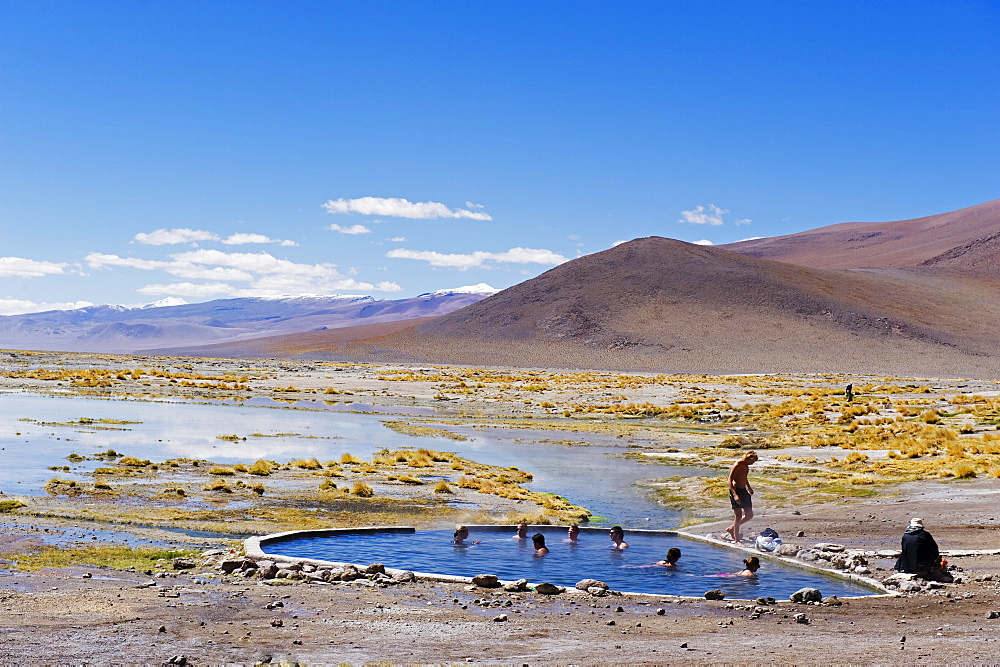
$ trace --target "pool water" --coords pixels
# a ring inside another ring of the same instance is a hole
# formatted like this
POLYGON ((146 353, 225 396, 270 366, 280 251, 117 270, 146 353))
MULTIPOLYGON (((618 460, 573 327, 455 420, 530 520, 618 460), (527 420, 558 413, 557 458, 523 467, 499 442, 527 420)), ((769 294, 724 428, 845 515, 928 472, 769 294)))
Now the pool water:
POLYGON ((757 577, 724 576, 744 569, 742 561, 748 554, 666 534, 626 532, 627 550, 614 550, 606 530, 584 530, 576 543, 567 542, 564 528, 530 528, 528 534, 543 533, 551 553, 536 557, 531 539, 515 539, 514 531, 478 530, 474 527, 465 545, 452 544, 452 531, 419 531, 412 533, 343 534, 323 537, 296 537, 268 544, 262 548, 269 554, 353 563, 363 566, 378 562, 390 567, 420 572, 471 577, 480 574, 495 574, 502 580, 526 579, 533 583, 547 582, 569 587, 588 577, 606 582, 611 589, 639 593, 702 597, 707 590, 721 589, 729 599, 753 599, 759 597, 785 598, 803 587, 817 588, 823 595, 854 596, 874 594, 873 589, 845 579, 764 559, 757 577), (669 547, 679 547, 683 553, 677 568, 657 566, 669 547))

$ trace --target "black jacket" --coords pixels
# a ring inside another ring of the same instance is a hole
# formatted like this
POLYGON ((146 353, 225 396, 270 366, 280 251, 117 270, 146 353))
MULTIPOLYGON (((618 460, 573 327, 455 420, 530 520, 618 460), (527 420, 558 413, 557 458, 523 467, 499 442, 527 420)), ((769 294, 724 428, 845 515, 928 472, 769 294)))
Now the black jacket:
POLYGON ((931 534, 922 528, 911 526, 904 533, 901 543, 901 554, 895 565, 895 569, 903 572, 920 574, 939 566, 940 556, 938 547, 931 534))

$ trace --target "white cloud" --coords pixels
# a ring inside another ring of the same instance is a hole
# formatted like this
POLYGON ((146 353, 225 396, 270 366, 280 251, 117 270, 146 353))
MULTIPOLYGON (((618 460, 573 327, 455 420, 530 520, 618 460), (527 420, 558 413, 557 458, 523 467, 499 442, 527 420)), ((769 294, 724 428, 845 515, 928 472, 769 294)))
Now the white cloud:
POLYGON ((391 242, 404 242, 408 239, 407 238, 402 236, 395 236, 397 237, 393 237, 386 239, 386 241, 391 242))
POLYGON ((549 250, 516 247, 501 253, 478 251, 466 254, 446 254, 433 251, 418 251, 403 249, 394 249, 386 253, 386 257, 395 258, 414 259, 428 262, 432 266, 454 268, 461 270, 466 270, 484 265, 488 262, 509 263, 534 263, 552 265, 557 265, 570 260, 549 250))
POLYGON ((694 245, 711 246, 715 244, 711 241, 706 239, 702 239, 702 240, 692 242, 694 245))
POLYGON ((748 218, 742 218, 744 219, 737 220, 735 224, 738 226, 743 225, 748 225, 752 223, 752 220, 748 218))
POLYGON ((175 228, 173 229, 159 229, 149 233, 139 233, 135 235, 134 240, 138 243, 150 245, 162 245, 187 243, 201 241, 219 240, 219 236, 212 232, 201 230, 195 230, 187 228, 175 228))
POLYGON ((152 284, 139 288, 137 292, 148 295, 158 295, 185 296, 199 298, 218 296, 235 296, 238 290, 227 284, 219 283, 198 284, 186 282, 166 284, 152 284))
POLYGON ((381 281, 375 285, 375 289, 379 291, 388 292, 398 292, 404 290, 401 286, 394 282, 390 281, 381 281))
POLYGON ((335 224, 331 224, 328 228, 329 230, 338 232, 342 234, 347 234, 352 235, 370 233, 372 230, 360 224, 356 224, 349 227, 345 227, 335 224))
POLYGON ((7 277, 18 277, 22 278, 35 277, 42 277, 47 275, 64 274, 65 263, 56 263, 45 261, 39 261, 17 257, 0 257, 0 278, 7 277))
POLYGON ((287 240, 273 239, 265 235, 254 233, 237 233, 231 235, 221 241, 223 244, 230 245, 257 244, 271 244, 276 243, 282 246, 297 246, 298 244, 293 241, 287 240))
POLYGON ((354 213, 365 215, 375 215, 413 219, 462 218, 487 221, 492 220, 491 216, 481 211, 482 206, 466 202, 467 207, 478 210, 460 209, 452 210, 443 204, 435 202, 414 202, 401 198, 362 197, 363 198, 330 200, 322 205, 329 213, 339 214, 354 213))
POLYGON ((14 315, 18 314, 42 312, 53 310, 71 310, 96 305, 88 301, 79 301, 63 303, 57 303, 35 302, 10 298, 2 298, 0 301, 0 315, 14 315))
POLYGON ((208 268, 192 264, 176 263, 165 268, 166 272, 176 277, 193 280, 240 281, 251 281, 255 278, 252 273, 231 268, 217 267, 208 268))
POLYGON ((610 247, 616 247, 620 245, 629 242, 626 240, 620 240, 613 242, 610 247))
POLYGON ((700 205, 696 206, 693 210, 680 212, 682 217, 677 222, 697 224, 706 224, 715 226, 724 225, 722 215, 731 212, 727 209, 722 209, 710 203, 707 208, 700 205))
POLYGON ((144 270, 148 270, 163 269, 172 265, 172 262, 153 260, 147 260, 136 258, 123 258, 117 255, 92 252, 86 256, 85 260, 90 268, 95 269, 100 269, 112 266, 117 266, 134 268, 144 270))

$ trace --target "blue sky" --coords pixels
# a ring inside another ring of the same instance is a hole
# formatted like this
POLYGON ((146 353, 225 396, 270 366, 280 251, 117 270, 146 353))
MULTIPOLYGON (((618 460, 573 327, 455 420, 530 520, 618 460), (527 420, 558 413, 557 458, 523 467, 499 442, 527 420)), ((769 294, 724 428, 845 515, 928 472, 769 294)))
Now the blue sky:
POLYGON ((621 241, 653 235, 718 244, 844 222, 907 219, 961 208, 1000 198, 1000 2, 466 2, 249 2, 0 0, 0 315, 93 303, 142 304, 173 296, 192 302, 224 297, 308 293, 352 293, 393 299, 478 282, 506 288, 574 257, 604 250, 621 241))

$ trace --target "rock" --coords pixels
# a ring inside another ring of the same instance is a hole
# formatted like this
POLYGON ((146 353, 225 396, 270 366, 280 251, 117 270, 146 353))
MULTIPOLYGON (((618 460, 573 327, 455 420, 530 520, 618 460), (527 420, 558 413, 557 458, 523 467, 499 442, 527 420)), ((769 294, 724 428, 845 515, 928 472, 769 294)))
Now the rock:
POLYGON ((835 594, 830 596, 822 599, 823 604, 831 606, 841 606, 844 604, 835 594))
POLYGON ((192 560, 188 558, 179 557, 181 558, 175 558, 172 563, 173 569, 177 570, 192 569, 196 567, 196 563, 192 560))
POLYGON ((401 571, 392 575, 394 580, 401 583, 417 581, 415 575, 412 571, 401 571))
POLYGON ((658 608, 656 611, 656 615, 662 616, 666 614, 666 610, 663 608, 658 608))
POLYGON ((825 552, 842 552, 847 548, 843 545, 831 543, 819 543, 814 546, 814 549, 825 552))
POLYGON ((803 613, 796 613, 793 617, 796 623, 804 624, 808 624, 809 620, 807 616, 803 613))
POLYGON ((284 607, 284 603, 279 600, 277 601, 273 601, 265 605, 265 609, 270 610, 274 610, 272 609, 284 607))
POLYGON ((868 575, 872 573, 869 567, 863 565, 859 565, 853 570, 857 574, 864 575, 868 575))
POLYGON ((166 664, 177 665, 187 665, 189 664, 186 656, 182 655, 175 655, 170 657, 166 664))
POLYGON ((719 589, 711 589, 713 590, 705 591, 704 598, 708 600, 722 600, 726 597, 723 591, 719 589))
POLYGON ((798 546, 791 544, 780 544, 775 551, 776 554, 783 556, 793 557, 798 554, 800 550, 798 546))
POLYGON ((303 564, 301 570, 302 572, 307 573, 311 573, 315 572, 317 568, 314 566, 310 564, 303 564))
POLYGON ((92 573, 87 572, 82 575, 82 578, 87 579, 91 578, 93 577, 92 573))
POLYGON ((1000 618, 1000 611, 996 610, 992 610, 987 613, 986 618, 989 619, 996 619, 1000 618))
POLYGON ((608 585, 601 581, 593 579, 583 579, 576 584, 574 588, 581 590, 587 590, 592 587, 599 587, 604 589, 608 589, 608 585))
POLYGON ((901 592, 917 592, 922 590, 921 584, 914 580, 909 580, 907 581, 902 581, 898 583, 897 588, 901 592))
POLYGON ((908 573, 896 573, 883 579, 881 583, 887 586, 898 586, 899 583, 905 581, 911 581, 915 579, 916 575, 908 573))
POLYGON ((794 603, 819 602, 822 600, 822 595, 819 590, 812 588, 803 588, 791 594, 790 601, 794 603))
POLYGON ((608 595, 608 589, 597 586, 594 586, 587 589, 587 592, 592 595, 598 597, 603 597, 608 595))
POLYGON ((501 586, 496 575, 486 574, 481 574, 472 577, 472 583, 478 587, 487 588, 496 588, 501 586))
POLYGON ((802 530, 798 531, 797 530, 796 537, 799 537, 797 538, 805 537, 805 535, 804 531, 800 531, 802 530))
POLYGON ((797 557, 801 560, 809 562, 816 561, 818 558, 815 552, 809 551, 803 551, 798 552, 797 557))
POLYGON ((507 583, 504 587, 504 590, 510 592, 522 592, 528 590, 528 583, 527 579, 519 579, 519 580, 512 582, 507 583))
POLYGON ((551 584, 551 583, 544 582, 537 584, 534 588, 535 592, 546 595, 556 595, 565 592, 565 588, 551 584))
POLYGON ((756 599, 756 603, 759 605, 767 605, 768 603, 767 598, 763 597, 760 597, 756 599))
POLYGON ((239 558, 237 559, 226 559, 220 563, 219 568, 226 573, 231 573, 237 570, 245 569, 249 567, 257 568, 257 564, 253 560, 244 558, 239 558))
POLYGON ((160 627, 159 625, 158 632, 161 633, 166 633, 167 631, 166 627, 162 625, 160 627))
POLYGON ((385 574, 385 566, 381 563, 372 563, 363 571, 367 574, 385 574))
POLYGON ((610 620, 606 622, 607 627, 608 626, 612 626, 616 625, 616 621, 614 620, 610 620))
POLYGON ((503 614, 495 617, 493 619, 494 622, 506 622, 509 620, 507 615, 503 614))
POLYGON ((279 570, 276 564, 272 562, 263 564, 257 571, 260 578, 265 579, 271 579, 275 578, 279 570))
POLYGON ((272 627, 283 627, 283 620, 281 619, 271 619, 270 623, 272 627))

